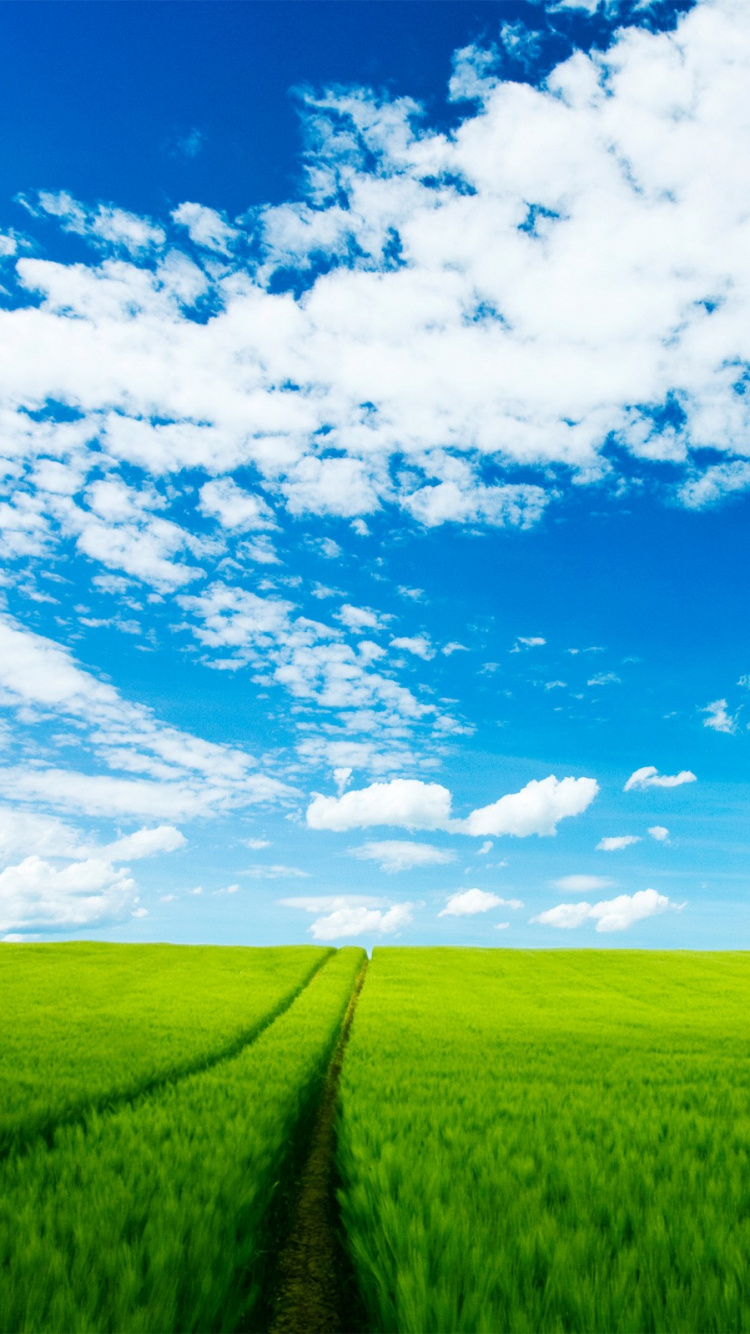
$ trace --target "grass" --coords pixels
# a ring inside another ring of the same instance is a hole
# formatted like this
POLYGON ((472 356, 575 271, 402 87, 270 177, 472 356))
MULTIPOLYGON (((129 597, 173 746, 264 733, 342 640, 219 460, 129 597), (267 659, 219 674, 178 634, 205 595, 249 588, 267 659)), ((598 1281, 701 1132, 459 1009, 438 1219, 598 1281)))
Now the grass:
POLYGON ((4 1331, 119 1331, 229 1330, 259 1328, 261 1294, 278 1241, 273 1224, 273 1206, 311 1118, 364 953, 356 948, 333 952, 288 1009, 237 1055, 103 1114, 91 1110, 80 1124, 59 1126, 48 1145, 42 1138, 0 1164, 0 1329, 4 1331))
POLYGON ((750 1329, 750 958, 742 954, 375 949, 355 1019, 342 1073, 338 1155, 342 1217, 372 1330, 409 1332, 488 1331, 737 1331, 750 1329))
POLYGON ((234 1051, 301 987, 331 951, 306 945, 287 949, 146 946, 81 943, 43 945, 2 943, 0 949, 0 1155, 93 1106, 102 1107, 234 1051))

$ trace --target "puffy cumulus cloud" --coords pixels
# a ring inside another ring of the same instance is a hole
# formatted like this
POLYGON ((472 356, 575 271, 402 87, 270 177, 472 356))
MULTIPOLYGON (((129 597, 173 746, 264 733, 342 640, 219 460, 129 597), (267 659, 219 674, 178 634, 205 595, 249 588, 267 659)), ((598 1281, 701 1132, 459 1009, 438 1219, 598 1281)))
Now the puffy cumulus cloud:
POLYGON ((431 660, 437 652, 432 645, 428 636, 423 635, 415 636, 400 636, 391 640, 391 647, 405 651, 426 661, 431 660))
POLYGON ((589 892, 609 887, 613 882, 608 878, 594 875, 580 874, 573 874, 558 879, 553 882, 554 886, 564 891, 579 892, 589 892))
POLYGON ((474 915, 486 912, 500 906, 510 907, 516 909, 523 907, 522 901, 513 899, 509 900, 498 896, 494 893, 476 888, 472 888, 465 891, 457 892, 448 898, 445 908, 437 916, 461 916, 474 915))
POLYGON ((639 836, 631 835, 622 835, 620 836, 607 836, 602 838, 596 846, 596 850, 600 850, 609 852, 621 850, 627 847, 635 844, 641 841, 639 836))
POLYGON ((433 865, 443 865, 455 861, 455 853, 448 849, 441 849, 430 844, 403 840, 370 841, 358 848, 351 850, 351 855, 363 860, 376 861, 385 872, 392 873, 433 865))
POLYGON ((656 825, 648 828, 648 833, 656 841, 664 843, 669 840, 669 831, 665 826, 656 825))
POLYGON ((429 783, 421 780, 396 778, 388 782, 376 782, 363 789, 346 792, 336 798, 317 795, 307 809, 306 820, 309 827, 315 829, 326 829, 340 832, 379 825, 391 825, 409 829, 437 830, 446 828, 450 821, 451 795, 448 789, 436 783, 429 783))
POLYGON ((93 858, 73 863, 61 870, 36 855, 30 855, 17 865, 8 867, 0 873, 0 931, 5 932, 39 929, 58 930, 89 926, 120 917, 127 911, 137 911, 134 883, 124 870, 115 870, 108 861, 93 858))
POLYGON ((542 780, 532 780, 519 792, 506 795, 493 804, 476 810, 465 820, 459 823, 460 829, 468 834, 482 836, 499 836, 505 834, 524 837, 534 834, 541 836, 555 835, 560 820, 583 813, 591 804, 600 789, 595 779, 567 777, 561 780, 552 775, 542 780))
POLYGON ((733 734, 737 729, 737 718, 728 712, 726 699, 717 699, 700 711, 708 715, 704 720, 703 726, 722 733, 733 734))
POLYGON ((631 895, 621 895, 613 899, 602 901, 592 905, 585 901, 574 904, 561 904, 532 918, 532 922, 562 929, 574 929, 589 921, 595 921, 597 932, 612 932, 626 930, 636 922, 662 913, 670 908, 679 910, 681 906, 650 888, 631 895))
MULTIPOLYGON (((750 150, 745 104, 750 65, 750 10, 738 0, 705 0, 680 17, 672 33, 622 27, 606 51, 576 52, 537 87, 499 77, 495 50, 470 45, 457 56, 452 95, 472 99, 451 131, 436 128, 414 99, 381 97, 364 88, 338 89, 302 99, 309 149, 303 198, 254 212, 252 248, 241 243, 245 230, 198 201, 184 201, 162 223, 111 205, 91 207, 64 192, 39 194, 27 207, 94 245, 91 263, 16 255, 7 238, 2 247, 13 290, 0 316, 0 391, 15 500, 7 506, 8 550, 22 557, 61 534, 74 534, 89 558, 171 588, 192 577, 180 474, 189 468, 214 477, 252 468, 263 493, 297 514, 333 515, 355 521, 394 505, 418 524, 532 525, 569 479, 621 487, 617 458, 628 453, 627 475, 667 462, 683 505, 701 507, 748 488, 750 291, 745 188, 735 166, 750 150), (31 480, 36 455, 65 462, 75 436, 84 475, 102 460, 173 479, 167 512, 107 525, 71 500, 67 511, 31 480), (128 529, 119 550, 111 530, 128 529)), ((518 59, 531 40, 505 24, 504 50, 518 59)))
MULTIPOLYGON (((291 789, 271 775, 259 772, 255 759, 239 748, 213 743, 160 722, 151 709, 125 700, 115 688, 79 666, 68 649, 26 629, 6 614, 0 617, 0 705, 14 711, 18 724, 32 729, 36 723, 52 720, 71 733, 79 750, 83 746, 101 770, 96 773, 57 768, 44 762, 13 764, 0 770, 0 793, 5 797, 101 816, 179 820, 257 801, 279 801, 291 796, 291 789)), ((175 839, 176 833, 160 832, 159 838, 175 839)))
POLYGON ((420 905, 408 902, 389 905, 382 900, 367 896, 346 895, 342 896, 313 896, 281 900, 281 905, 302 909, 313 914, 319 914, 309 929, 314 939, 324 942, 366 935, 384 935, 396 933, 412 922, 414 910, 420 905))
POLYGON ((697 781, 696 775, 688 770, 681 771, 675 775, 660 775, 655 766, 645 766, 633 772, 624 785, 624 791, 639 790, 645 790, 653 787, 664 788, 670 788, 697 781))
POLYGON ((184 202, 170 214, 176 223, 186 228, 191 239, 197 246, 226 255, 230 253, 232 245, 241 234, 237 229, 230 226, 218 211, 196 203, 184 202))
POLYGON ((410 924, 413 919, 414 904, 404 902, 383 910, 352 906, 338 908, 315 920, 309 929, 314 939, 323 942, 372 934, 379 935, 394 934, 410 924))
POLYGON ((520 837, 554 835, 560 819, 580 814, 587 809, 599 791, 597 781, 587 778, 558 780, 554 775, 542 780, 532 780, 519 792, 506 795, 493 804, 474 811, 464 820, 451 817, 451 795, 448 789, 438 784, 415 779, 394 779, 389 782, 375 782, 365 789, 347 791, 338 797, 315 796, 307 811, 307 824, 312 828, 341 831, 378 825, 391 825, 409 829, 441 830, 475 836, 508 834, 520 837))
POLYGON ((205 514, 217 518, 223 527, 233 530, 244 530, 275 526, 272 513, 265 501, 261 498, 241 489, 231 478, 224 478, 204 484, 200 491, 200 507, 205 514))

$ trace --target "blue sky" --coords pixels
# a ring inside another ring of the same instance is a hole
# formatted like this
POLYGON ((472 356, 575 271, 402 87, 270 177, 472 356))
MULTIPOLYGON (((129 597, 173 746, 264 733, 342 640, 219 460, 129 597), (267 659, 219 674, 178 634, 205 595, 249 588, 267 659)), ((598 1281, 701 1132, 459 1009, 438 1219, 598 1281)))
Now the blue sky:
POLYGON ((0 614, 0 933, 6 937, 278 943, 302 940, 537 946, 747 948, 748 558, 750 307, 746 86, 750 65, 750 15, 733 0, 688 4, 310 3, 5 5, 0 11, 6 72, 0 96, 0 366, 2 610, 0 614))

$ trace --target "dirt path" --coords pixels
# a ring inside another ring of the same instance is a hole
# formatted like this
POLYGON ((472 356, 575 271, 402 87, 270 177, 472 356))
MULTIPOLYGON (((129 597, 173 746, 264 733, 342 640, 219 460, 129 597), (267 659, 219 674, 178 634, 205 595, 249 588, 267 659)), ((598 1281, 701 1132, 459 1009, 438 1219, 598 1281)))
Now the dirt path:
POLYGON ((270 1334, 359 1334, 366 1329, 352 1274, 338 1238, 334 1175, 335 1123, 339 1078, 352 1020, 367 969, 365 962, 356 982, 345 1017, 340 1038, 331 1061, 311 1140, 309 1155, 301 1174, 288 1237, 278 1261, 277 1283, 270 1334))

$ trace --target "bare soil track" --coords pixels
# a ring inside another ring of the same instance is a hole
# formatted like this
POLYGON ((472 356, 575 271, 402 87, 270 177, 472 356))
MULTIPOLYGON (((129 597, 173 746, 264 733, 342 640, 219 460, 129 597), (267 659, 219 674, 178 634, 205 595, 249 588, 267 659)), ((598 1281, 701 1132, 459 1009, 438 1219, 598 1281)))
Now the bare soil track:
POLYGON ((367 965, 365 961, 357 979, 345 1016, 340 1036, 332 1057, 312 1131, 308 1155, 298 1179, 296 1196, 292 1205, 290 1227, 278 1259, 270 1329, 270 1334, 364 1334, 367 1326, 352 1269, 343 1247, 338 1226, 335 1165, 335 1127, 339 1078, 356 1004, 365 979, 367 965))

